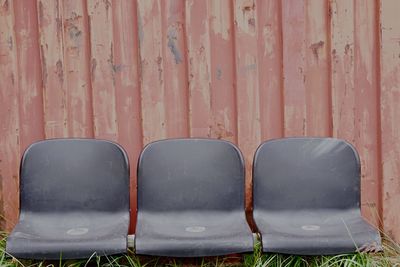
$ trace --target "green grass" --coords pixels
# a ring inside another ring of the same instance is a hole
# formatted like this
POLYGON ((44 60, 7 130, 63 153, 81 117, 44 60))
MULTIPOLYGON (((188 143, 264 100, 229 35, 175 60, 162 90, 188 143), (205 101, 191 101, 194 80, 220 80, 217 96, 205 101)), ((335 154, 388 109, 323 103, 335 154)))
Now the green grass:
POLYGON ((11 267, 22 267, 20 266, 33 267, 57 266, 64 267, 83 267, 96 266, 109 267, 113 266, 128 267, 141 267, 168 266, 172 267, 179 266, 223 267, 233 266, 260 267, 274 266, 313 267, 321 266, 326 267, 348 267, 352 266, 357 267, 372 267, 376 266, 389 267, 400 267, 400 245, 384 237, 384 251, 380 253, 363 253, 347 254, 331 256, 304 256, 273 254, 265 254, 261 252, 261 247, 259 243, 255 244, 255 253, 225 257, 217 257, 185 259, 179 258, 149 257, 136 256, 131 250, 127 255, 117 256, 100 257, 93 255, 90 259, 84 260, 69 260, 49 261, 38 261, 18 260, 5 253, 6 236, 4 233, 0 235, 0 266, 11 267))

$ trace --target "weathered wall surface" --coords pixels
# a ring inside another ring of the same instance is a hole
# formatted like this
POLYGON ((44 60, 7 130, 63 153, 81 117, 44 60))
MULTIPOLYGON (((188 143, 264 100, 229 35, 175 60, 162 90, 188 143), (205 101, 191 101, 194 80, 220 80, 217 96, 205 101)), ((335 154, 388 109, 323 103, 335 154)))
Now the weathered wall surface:
MULTIPOLYGON (((250 173, 253 153, 262 140, 287 136, 332 136, 346 139, 357 146, 362 162, 362 209, 365 216, 400 242, 400 140, 400 25, 398 17, 400 1, 394 0, 283 0, 216 0, 142 0, 138 1, 96 0, 0 0, 0 210, 3 227, 8 230, 15 224, 18 214, 18 168, 20 155, 31 142, 45 138, 64 137, 91 137, 115 140, 127 148, 132 166, 132 206, 135 210, 135 167, 138 154, 143 146, 154 140, 173 137, 209 137, 229 140, 239 145, 246 159, 248 193, 251 185, 250 173)), ((132 213, 132 227, 136 219, 132 213)), ((249 207, 251 198, 246 200, 249 207)))

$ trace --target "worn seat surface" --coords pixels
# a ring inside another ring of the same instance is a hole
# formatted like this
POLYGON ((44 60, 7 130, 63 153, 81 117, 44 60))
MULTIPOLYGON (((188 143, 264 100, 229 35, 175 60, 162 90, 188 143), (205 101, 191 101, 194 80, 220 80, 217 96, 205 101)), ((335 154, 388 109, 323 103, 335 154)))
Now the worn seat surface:
POLYGON ((114 143, 107 141, 87 139, 53 139, 32 144, 25 152, 21 164, 20 196, 21 204, 19 221, 7 240, 6 251, 17 258, 48 259, 88 258, 93 255, 106 255, 126 252, 129 221, 129 166, 126 154, 121 147, 114 143))
POLYGON ((366 249, 378 250, 382 247, 379 232, 362 218, 360 210, 360 162, 356 150, 348 143, 342 140, 330 138, 287 138, 269 141, 262 144, 255 154, 253 170, 253 178, 254 218, 258 229, 262 237, 263 252, 269 252, 310 255, 348 253, 366 249))
POLYGON ((206 139, 172 139, 151 143, 144 149, 139 159, 138 172, 138 215, 135 245, 136 253, 149 255, 187 257, 210 256, 252 251, 253 247, 252 234, 245 218, 244 199, 244 168, 242 155, 234 145, 225 141, 206 139))

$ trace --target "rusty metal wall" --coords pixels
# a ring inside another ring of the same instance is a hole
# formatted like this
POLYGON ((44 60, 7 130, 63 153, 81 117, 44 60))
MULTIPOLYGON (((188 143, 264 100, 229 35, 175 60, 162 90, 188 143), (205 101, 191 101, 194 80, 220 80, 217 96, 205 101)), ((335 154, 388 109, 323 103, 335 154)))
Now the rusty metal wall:
MULTIPOLYGON (((246 188, 250 193, 252 156, 257 146, 264 140, 286 136, 332 136, 346 139, 357 146, 362 162, 362 211, 369 220, 400 241, 400 144, 400 25, 397 14, 400 9, 400 1, 394 0, 283 0, 207 0, 147 0, 133 1, 111 0, 0 0, 0 210, 3 228, 9 230, 15 224, 18 214, 18 168, 20 155, 30 143, 44 138, 65 137, 91 137, 115 140, 127 148, 132 166, 132 206, 135 210, 135 164, 141 148, 151 141, 171 137, 209 137, 226 139, 238 144, 245 156, 247 171, 246 188)), ((251 197, 247 194, 247 207, 251 205, 251 197)), ((136 216, 132 213, 132 230, 136 216)))

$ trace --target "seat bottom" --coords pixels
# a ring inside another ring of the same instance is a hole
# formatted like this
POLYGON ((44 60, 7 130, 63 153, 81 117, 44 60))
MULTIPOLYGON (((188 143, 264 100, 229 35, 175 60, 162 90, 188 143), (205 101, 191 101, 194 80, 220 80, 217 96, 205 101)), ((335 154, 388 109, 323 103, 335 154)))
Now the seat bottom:
POLYGON ((223 255, 253 251, 253 238, 252 233, 247 223, 244 212, 172 212, 156 213, 140 212, 138 215, 138 222, 136 230, 135 245, 137 254, 160 256, 185 257, 195 257, 223 255))
POLYGON ((106 213, 86 212, 84 213, 65 213, 61 214, 35 213, 24 213, 20 215, 20 220, 7 240, 6 251, 11 255, 17 258, 42 259, 56 260, 61 258, 64 259, 71 259, 88 258, 95 254, 99 256, 123 253, 127 251, 127 233, 129 225, 129 213, 106 213))
POLYGON ((330 210, 328 211, 319 211, 265 212, 254 211, 254 215, 256 224, 262 236, 263 251, 267 252, 291 254, 306 255, 323 255, 347 253, 351 253, 367 247, 373 247, 381 249, 381 239, 378 231, 364 220, 358 210, 345 211, 341 210, 330 210))

